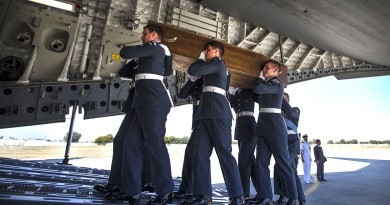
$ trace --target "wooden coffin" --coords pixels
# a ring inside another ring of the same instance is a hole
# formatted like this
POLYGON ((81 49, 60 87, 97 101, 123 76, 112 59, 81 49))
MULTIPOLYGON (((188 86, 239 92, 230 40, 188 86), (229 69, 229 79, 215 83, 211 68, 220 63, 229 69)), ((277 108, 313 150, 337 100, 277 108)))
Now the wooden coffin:
MULTIPOLYGON (((187 72, 189 66, 197 59, 207 43, 215 40, 210 38, 203 36, 175 27, 165 24, 158 23, 153 21, 149 21, 149 24, 157 24, 161 26, 164 32, 164 39, 161 41, 169 48, 173 58, 173 68, 177 70, 187 72)), ((225 62, 231 75, 231 79, 230 86, 246 89, 251 89, 254 85, 260 73, 260 68, 263 63, 271 58, 255 52, 242 48, 222 42, 224 46, 224 54, 222 58, 225 62)), ((282 65, 282 71, 278 78, 283 82, 285 88, 287 85, 287 66, 282 65)))

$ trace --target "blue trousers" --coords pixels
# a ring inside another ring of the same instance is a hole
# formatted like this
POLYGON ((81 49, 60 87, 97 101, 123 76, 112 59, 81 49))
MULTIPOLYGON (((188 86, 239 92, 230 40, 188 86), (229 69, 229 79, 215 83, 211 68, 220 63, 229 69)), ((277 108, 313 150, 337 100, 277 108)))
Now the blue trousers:
POLYGON ((193 188, 194 186, 193 195, 203 195, 210 196, 212 195, 210 162, 210 157, 214 147, 218 157, 228 193, 229 197, 241 196, 243 193, 238 169, 236 161, 233 155, 231 154, 232 150, 231 143, 232 145, 231 127, 232 119, 201 119, 194 133, 195 144, 194 161, 194 177, 193 188))
POLYGON ((123 151, 123 142, 133 120, 135 115, 135 112, 131 112, 128 114, 126 114, 114 139, 113 144, 113 154, 112 158, 111 169, 108 182, 112 184, 120 185, 121 183, 122 177, 122 173, 123 151))
POLYGON ((273 198, 270 176, 270 172, 269 168, 271 156, 273 154, 276 164, 280 170, 281 175, 286 188, 286 194, 287 198, 292 199, 297 199, 297 189, 294 175, 294 171, 290 165, 289 155, 287 141, 287 132, 285 136, 259 136, 257 142, 256 165, 256 174, 259 176, 257 180, 257 191, 258 189, 257 198, 273 198))
POLYGON ((238 156, 238 165, 241 181, 242 186, 244 195, 249 196, 250 194, 250 178, 252 178, 252 183, 253 183, 255 187, 257 187, 256 182, 256 162, 254 154, 255 152, 257 137, 251 136, 246 136, 248 137, 243 137, 239 139, 238 140, 239 151, 238 156))
POLYGON ((182 172, 182 180, 179 189, 181 191, 192 194, 193 192, 193 160, 195 148, 195 142, 194 133, 199 121, 194 119, 198 106, 199 105, 195 105, 193 106, 192 127, 192 132, 189 140, 186 146, 183 165, 182 172))
MULTIPOLYGON (((306 200, 302 186, 301 181, 297 173, 297 167, 298 157, 297 153, 293 152, 290 152, 289 155, 290 160, 290 164, 293 169, 295 178, 298 196, 298 201, 304 201, 306 200)), ((277 165, 275 163, 274 170, 274 194, 282 196, 286 196, 286 192, 285 183, 284 183, 279 169, 277 165)))
MULTIPOLYGON (((127 114, 126 114, 114 139, 113 144, 113 155, 112 159, 110 175, 109 176, 108 183, 112 184, 121 185, 122 175, 123 150, 123 142, 127 134, 131 134, 132 133, 128 132, 135 115, 135 112, 131 112, 127 114)), ((142 179, 143 183, 152 183, 153 180, 150 165, 150 163, 146 154, 145 155, 143 165, 144 167, 142 179)))
POLYGON ((164 141, 165 133, 165 126, 168 114, 170 110, 169 106, 158 106, 154 107, 144 107, 136 108, 136 113, 129 131, 132 134, 126 136, 124 141, 123 154, 122 177, 121 192, 129 194, 139 194, 142 190, 142 176, 144 155, 145 151, 148 155, 150 161, 154 184, 154 189, 157 194, 165 194, 173 191, 174 186, 171 174, 171 169, 169 155, 164 141))

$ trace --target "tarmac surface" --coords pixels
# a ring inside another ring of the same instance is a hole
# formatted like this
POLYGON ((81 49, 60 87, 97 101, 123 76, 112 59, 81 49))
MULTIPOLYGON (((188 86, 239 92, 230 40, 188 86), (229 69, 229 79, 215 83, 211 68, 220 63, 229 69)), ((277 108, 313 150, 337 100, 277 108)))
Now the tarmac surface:
MULTIPOLYGON (((69 161, 74 165, 60 165, 54 162, 62 161, 60 159, 42 160, 21 160, 0 158, 0 204, 113 204, 104 199, 104 195, 93 190, 93 185, 107 183, 109 169, 97 169, 96 167, 109 167, 111 158, 74 158, 69 161), (91 168, 86 166, 94 164, 95 168, 91 168)), ((371 149, 367 151, 355 150, 329 149, 325 147, 324 152, 328 159, 325 165, 325 178, 329 181, 323 182, 318 182, 315 175, 316 165, 312 162, 312 179, 316 182, 309 184, 302 183, 308 204, 323 205, 341 205, 364 204, 377 205, 390 204, 390 150, 371 149)), ((227 194, 216 156, 214 153, 211 159, 212 166, 213 204, 228 204, 227 194)), ((179 176, 174 178, 176 191, 180 183, 182 161, 173 155, 171 159, 172 169, 172 176, 179 176)), ((152 197, 156 195, 145 191, 141 204, 145 204, 152 197)), ((297 169, 303 183, 302 168, 300 163, 297 169)), ((256 195, 255 191, 252 186, 251 195, 256 195)), ((122 204, 126 202, 116 202, 115 204, 122 204)), ((273 199, 277 201, 277 194, 273 199)), ((172 202, 178 204, 180 200, 172 202)), ((270 167, 272 173, 273 163, 270 167)))

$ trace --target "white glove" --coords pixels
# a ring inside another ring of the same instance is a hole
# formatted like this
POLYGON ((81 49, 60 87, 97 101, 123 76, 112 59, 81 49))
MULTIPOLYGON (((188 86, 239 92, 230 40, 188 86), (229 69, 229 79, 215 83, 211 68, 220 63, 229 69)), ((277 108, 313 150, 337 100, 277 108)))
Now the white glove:
POLYGON ((143 45, 143 41, 141 40, 140 39, 139 45, 143 45))
POLYGON ((191 76, 190 74, 190 78, 191 82, 194 82, 198 79, 203 77, 201 76, 191 76))
POLYGON ((263 72, 262 70, 259 76, 259 78, 263 79, 264 81, 265 79, 265 78, 263 74, 263 72))
POLYGON ((199 59, 206 61, 205 57, 205 53, 202 51, 199 57, 199 59))
POLYGON ((231 86, 230 85, 228 91, 231 95, 235 95, 237 91, 239 88, 235 88, 231 86))

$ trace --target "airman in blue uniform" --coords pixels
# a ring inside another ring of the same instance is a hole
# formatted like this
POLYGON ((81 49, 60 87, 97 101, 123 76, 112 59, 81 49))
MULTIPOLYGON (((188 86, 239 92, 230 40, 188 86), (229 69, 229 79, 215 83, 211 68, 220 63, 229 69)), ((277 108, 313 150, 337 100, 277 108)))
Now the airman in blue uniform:
POLYGON ((142 184, 141 180, 142 176, 144 152, 148 154, 151 166, 154 184, 154 190, 157 194, 156 198, 148 202, 148 204, 165 204, 172 201, 174 184, 172 179, 169 155, 164 141, 165 131, 165 125, 168 114, 172 106, 172 102, 169 94, 163 82, 163 76, 171 73, 172 65, 172 59, 168 48, 160 42, 163 36, 162 28, 157 25, 150 24, 144 27, 142 38, 144 44, 137 46, 125 46, 120 52, 120 56, 125 59, 138 58, 139 60, 137 72, 135 79, 136 83, 134 97, 132 105, 135 109, 135 115, 129 131, 131 134, 126 136, 124 140, 123 150, 122 180, 120 189, 121 193, 112 197, 127 200, 132 204, 138 204, 142 188, 142 184))
POLYGON ((187 83, 183 87, 179 93, 179 98, 184 99, 190 96, 192 97, 193 103, 192 126, 192 132, 189 140, 186 146, 184 159, 182 173, 182 180, 178 192, 175 192, 175 198, 181 199, 188 196, 191 200, 191 195, 193 192, 193 161, 195 145, 194 131, 198 124, 199 120, 195 120, 195 116, 198 108, 202 92, 203 78, 191 76, 187 83))
POLYGON ((238 142, 239 151, 238 156, 238 165, 244 196, 249 200, 250 190, 250 179, 252 176, 252 182, 256 184, 255 163, 255 157, 254 155, 257 142, 256 129, 256 124, 254 115, 254 111, 255 101, 257 97, 252 90, 248 89, 243 90, 239 89, 230 89, 229 94, 229 98, 231 106, 234 110, 236 114, 236 124, 235 128, 234 139, 239 141, 238 142))
POLYGON ((232 142, 231 131, 232 115, 230 109, 229 103, 226 97, 227 77, 227 68, 224 61, 221 58, 223 54, 223 45, 218 42, 209 42, 205 52, 205 60, 201 59, 194 62, 188 69, 188 73, 193 76, 203 76, 203 91, 198 109, 195 115, 195 120, 199 120, 198 125, 194 131, 195 146, 193 170, 194 179, 193 184, 193 191, 194 199, 190 204, 211 204, 212 200, 211 196, 212 192, 211 183, 210 156, 214 147, 218 156, 228 192, 228 194, 231 198, 230 204, 238 204, 242 202, 242 197, 243 193, 236 161, 231 153, 232 149, 231 146, 232 142))
MULTIPOLYGON (((135 90, 134 86, 134 82, 136 71, 138 64, 135 60, 131 60, 130 62, 126 64, 118 71, 118 75, 125 78, 132 79, 132 81, 130 84, 129 94, 125 103, 121 111, 126 114, 114 139, 113 144, 113 154, 110 173, 107 185, 95 185, 94 189, 103 193, 108 193, 107 197, 114 193, 119 191, 120 185, 122 178, 123 147, 123 142, 127 134, 132 134, 128 132, 128 131, 131 124, 134 118, 135 113, 135 109, 131 107, 133 99, 135 90)), ((150 165, 147 154, 145 154, 143 166, 144 166, 142 179, 143 185, 143 191, 153 191, 153 180, 150 165)))
POLYGON ((263 204, 273 204, 272 197, 273 199, 272 189, 270 179, 270 172, 269 168, 271 156, 273 154, 276 163, 284 180, 286 189, 286 195, 289 199, 286 204, 296 204, 297 193, 294 174, 289 162, 289 156, 287 140, 287 131, 285 122, 281 112, 282 102, 284 90, 283 84, 277 77, 280 70, 280 65, 277 61, 269 60, 264 65, 253 89, 252 89, 254 93, 258 94, 259 113, 256 132, 258 136, 256 159, 256 174, 259 176, 257 181, 258 191, 256 198, 263 204))
MULTIPOLYGON (((297 170, 297 162, 298 156, 300 152, 300 140, 298 134, 298 130, 297 130, 299 119, 300 113, 300 109, 297 107, 291 107, 289 103, 290 98, 288 94, 284 93, 283 97, 284 97, 282 104, 282 112, 285 118, 288 134, 288 149, 289 153, 290 165, 293 168, 297 188, 299 205, 306 204, 306 200, 304 194, 300 178, 298 177, 297 170)), ((286 195, 283 179, 280 173, 279 167, 275 165, 274 170, 274 193, 281 196, 280 197, 277 202, 277 204, 284 204, 286 201, 285 197, 286 195)))

